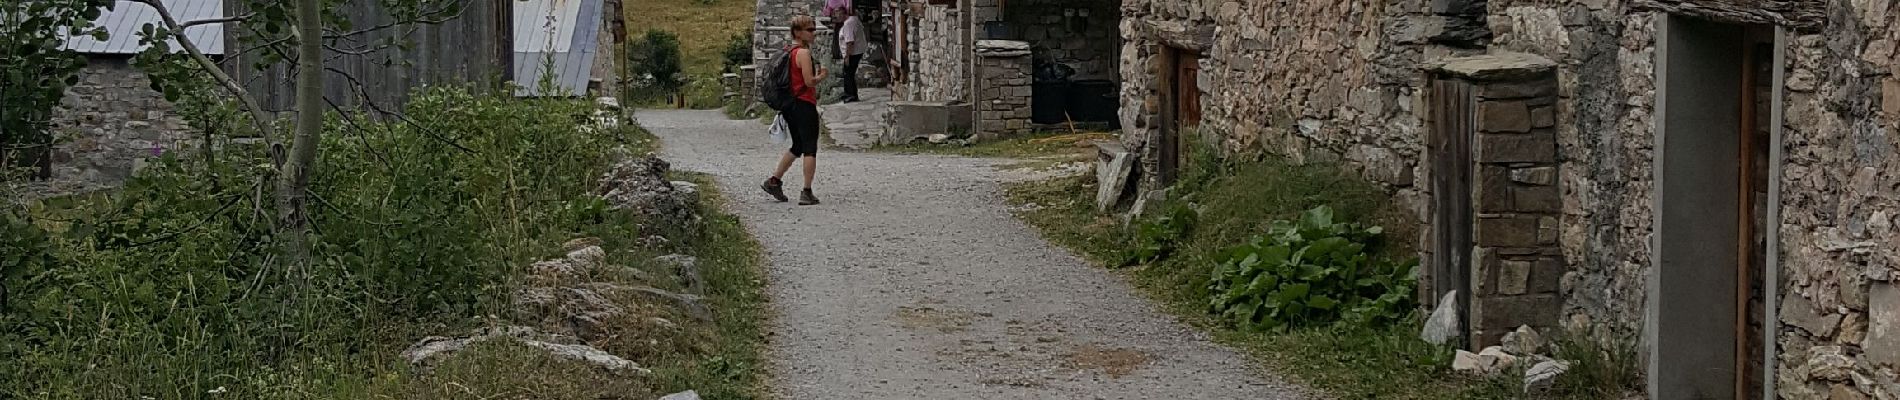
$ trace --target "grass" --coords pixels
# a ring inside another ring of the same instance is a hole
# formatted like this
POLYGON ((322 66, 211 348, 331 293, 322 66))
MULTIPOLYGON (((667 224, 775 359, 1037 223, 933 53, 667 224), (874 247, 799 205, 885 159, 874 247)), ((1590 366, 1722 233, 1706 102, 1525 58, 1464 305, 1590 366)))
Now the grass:
POLYGON ((679 36, 684 71, 695 76, 708 76, 716 78, 722 66, 721 52, 734 34, 748 33, 751 29, 756 3, 751 0, 641 0, 623 3, 625 19, 644 29, 630 30, 629 35, 643 35, 647 28, 658 29, 673 32, 679 36))
MULTIPOLYGON (((1382 255, 1386 257, 1410 257, 1414 252, 1405 246, 1418 230, 1384 191, 1333 166, 1320 164, 1298 165, 1270 158, 1232 162, 1217 161, 1203 151, 1190 154, 1184 175, 1171 199, 1148 209, 1159 209, 1185 201, 1200 210, 1199 224, 1177 241, 1178 250, 1170 257, 1151 264, 1122 269, 1139 288, 1187 322, 1212 333, 1216 340, 1247 352, 1297 381, 1343 399, 1521 399, 1521 371, 1485 379, 1450 371, 1451 349, 1418 341, 1416 325, 1382 327, 1328 326, 1262 333, 1244 332, 1223 324, 1206 313, 1207 281, 1220 251, 1260 233, 1271 220, 1292 218, 1300 211, 1329 204, 1343 221, 1365 221, 1384 226, 1391 241, 1382 255)), ((1121 265, 1132 236, 1117 217, 1094 213, 1095 177, 1086 175, 1014 184, 1007 189, 1010 202, 1020 206, 1017 216, 1040 230, 1047 238, 1105 266, 1121 265)), ((1600 346, 1573 341, 1563 343, 1558 355, 1574 361, 1573 372, 1562 377, 1553 398, 1597 399, 1635 387, 1633 353, 1628 347, 1600 346)), ((1025 149, 1005 147, 985 152, 1008 153, 1025 149)))
POLYGON ((764 322, 769 315, 763 290, 764 283, 763 262, 759 246, 750 236, 736 217, 721 211, 725 198, 707 175, 681 173, 679 177, 698 184, 702 195, 702 214, 705 218, 704 228, 689 252, 698 257, 702 271, 709 287, 707 297, 715 313, 714 323, 709 332, 706 356, 672 358, 654 367, 656 378, 667 393, 696 389, 702 397, 713 399, 767 399, 763 383, 767 365, 763 358, 764 322))
MULTIPOLYGON (((681 91, 688 109, 708 109, 722 106, 720 95, 724 91, 719 80, 724 62, 722 53, 735 34, 750 34, 756 3, 751 0, 641 0, 624 3, 624 16, 629 21, 638 21, 642 29, 630 30, 629 35, 644 35, 647 29, 659 29, 677 34, 679 38, 682 70, 691 80, 681 91)), ((653 99, 647 105, 658 105, 664 102, 653 99)))
POLYGON ((970 145, 919 143, 876 147, 874 151, 907 154, 937 154, 984 158, 1015 158, 1022 159, 1056 157, 1088 156, 1094 152, 1093 140, 1114 140, 1115 136, 1111 133, 1093 132, 1068 133, 1048 132, 1038 132, 1032 134, 997 140, 981 141, 970 145))

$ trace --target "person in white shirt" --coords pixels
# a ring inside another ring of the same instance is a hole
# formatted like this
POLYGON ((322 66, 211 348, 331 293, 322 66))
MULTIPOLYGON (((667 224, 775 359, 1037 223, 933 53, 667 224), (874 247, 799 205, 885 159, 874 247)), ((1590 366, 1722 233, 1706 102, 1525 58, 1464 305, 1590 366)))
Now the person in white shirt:
POLYGON ((855 9, 845 8, 842 12, 846 18, 839 31, 840 54, 844 55, 843 80, 844 92, 842 101, 847 103, 859 101, 857 75, 858 66, 862 59, 868 44, 863 30, 864 29, 855 9))

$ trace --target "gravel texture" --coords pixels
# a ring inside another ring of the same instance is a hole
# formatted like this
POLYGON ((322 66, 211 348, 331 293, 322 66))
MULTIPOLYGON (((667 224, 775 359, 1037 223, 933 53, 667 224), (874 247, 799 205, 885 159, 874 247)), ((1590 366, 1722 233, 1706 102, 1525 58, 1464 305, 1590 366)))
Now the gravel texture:
MULTIPOLYGON (((825 204, 808 206, 774 202, 757 188, 785 146, 768 142, 764 126, 752 121, 731 121, 714 111, 641 111, 637 121, 664 139, 664 157, 678 169, 712 174, 728 195, 727 209, 740 217, 764 248, 775 318, 771 325, 772 390, 781 399, 1296 399, 1308 393, 1265 371, 1235 351, 1210 343, 1206 336, 1166 315, 1115 273, 1097 268, 1041 238, 1038 233, 1009 214, 998 183, 1025 175, 997 170, 998 160, 820 150, 816 194, 825 204)), ((786 178, 788 193, 795 195, 800 183, 796 166, 786 178)))

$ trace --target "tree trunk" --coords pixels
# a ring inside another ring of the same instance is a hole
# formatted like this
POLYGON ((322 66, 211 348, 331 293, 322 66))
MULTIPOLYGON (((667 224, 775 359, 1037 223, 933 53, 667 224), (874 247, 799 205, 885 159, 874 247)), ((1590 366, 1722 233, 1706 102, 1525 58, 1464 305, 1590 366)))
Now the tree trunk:
POLYGON ((307 220, 306 200, 309 175, 315 160, 322 126, 323 100, 323 58, 320 0, 296 0, 296 29, 298 41, 296 99, 296 130, 289 156, 282 168, 277 187, 278 231, 283 238, 289 267, 296 269, 306 269, 309 261, 309 251, 305 233, 307 220))

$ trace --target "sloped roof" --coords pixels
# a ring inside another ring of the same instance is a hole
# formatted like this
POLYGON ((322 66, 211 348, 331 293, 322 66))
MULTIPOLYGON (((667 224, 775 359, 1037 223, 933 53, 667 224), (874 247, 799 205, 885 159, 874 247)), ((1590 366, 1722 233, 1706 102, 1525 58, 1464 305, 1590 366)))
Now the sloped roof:
MULTIPOLYGON (((146 24, 162 26, 162 20, 155 9, 145 4, 124 0, 116 1, 114 8, 93 21, 95 25, 106 29, 110 36, 107 41, 99 41, 90 36, 83 35, 67 37, 65 48, 88 54, 136 54, 147 47, 140 44, 139 33, 146 24)), ((224 15, 223 0, 160 0, 180 24, 196 20, 220 18, 224 15)), ((223 24, 205 24, 187 28, 184 35, 207 54, 218 55, 225 53, 225 39, 223 24)), ((182 51, 173 39, 171 48, 176 52, 182 51)))
POLYGON ((522 0, 516 2, 514 60, 517 96, 585 96, 600 41, 600 27, 604 19, 602 14, 603 4, 602 0, 522 0), (539 86, 545 76, 552 75, 557 93, 539 93, 539 86))

